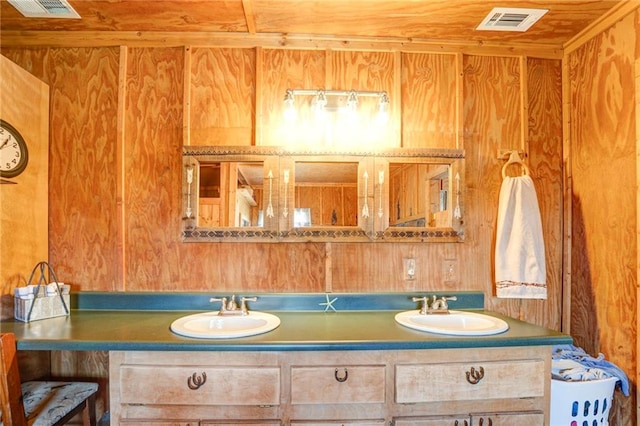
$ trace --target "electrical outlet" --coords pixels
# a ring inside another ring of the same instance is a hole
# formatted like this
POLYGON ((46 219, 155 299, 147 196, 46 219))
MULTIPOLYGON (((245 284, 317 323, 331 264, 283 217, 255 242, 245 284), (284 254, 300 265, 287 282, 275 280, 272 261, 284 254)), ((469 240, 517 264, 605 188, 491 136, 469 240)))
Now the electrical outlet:
POLYGON ((415 258, 403 258, 403 276, 404 280, 415 280, 416 270, 416 262, 415 258))
POLYGON ((459 267, 457 259, 444 259, 442 266, 442 276, 444 282, 459 282, 459 267))

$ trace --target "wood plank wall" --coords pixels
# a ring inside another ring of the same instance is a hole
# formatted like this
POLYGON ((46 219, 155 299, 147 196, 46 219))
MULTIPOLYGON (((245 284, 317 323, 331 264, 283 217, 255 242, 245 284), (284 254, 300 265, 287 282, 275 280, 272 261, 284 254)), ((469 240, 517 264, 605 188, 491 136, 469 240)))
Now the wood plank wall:
POLYGON ((602 353, 627 373, 632 382, 631 397, 626 398, 618 390, 615 396, 611 425, 637 425, 636 411, 637 369, 637 205, 637 157, 636 134, 635 63, 640 57, 640 13, 636 11, 569 54, 567 58, 570 109, 567 113, 570 124, 570 151, 572 192, 571 315, 571 333, 577 344, 592 354, 602 353))
MULTIPOLYGON (((51 85, 50 259, 63 281, 73 284, 73 290, 131 291, 368 292, 451 290, 477 290, 485 292, 487 308, 555 329, 560 328, 562 284, 562 166, 561 61, 521 57, 428 53, 325 51, 314 50, 136 47, 113 48, 3 48, 2 53, 51 85), (183 144, 248 144, 318 143, 317 135, 300 126, 287 134, 280 121, 284 91, 288 88, 346 88, 388 91, 393 102, 390 126, 378 140, 391 146, 465 148, 465 241, 461 243, 336 243, 218 244, 180 242, 181 170, 180 151, 183 144), (546 245, 549 295, 548 301, 515 301, 495 298, 492 281, 495 221, 503 160, 497 158, 498 149, 526 150, 542 211, 546 245), (460 278, 454 282, 443 282, 443 264, 446 259, 458 259, 460 278), (402 258, 416 257, 417 280, 403 281, 402 258)), ((62 354, 56 362, 62 372, 87 371, 87 364, 103 379, 108 375, 103 354, 62 354)))
MULTIPOLYGON (((184 244, 180 242, 180 151, 182 140, 183 85, 185 63, 191 63, 191 103, 208 111, 190 108, 191 143, 215 141, 198 135, 216 134, 220 144, 251 144, 253 139, 241 117, 253 116, 253 103, 235 94, 225 103, 227 93, 252 92, 254 85, 245 68, 256 69, 256 55, 246 49, 194 49, 188 62, 185 48, 129 48, 125 63, 120 63, 117 49, 6 49, 2 52, 52 85, 52 170, 51 257, 61 274, 78 289, 118 291, 230 291, 323 291, 328 280, 334 291, 421 291, 438 289, 481 290, 491 296, 493 236, 502 162, 496 155, 498 149, 522 149, 528 152, 542 205, 549 264, 550 302, 487 300, 488 307, 558 329, 560 324, 561 232, 561 177, 560 62, 555 60, 511 57, 447 55, 420 53, 396 55, 385 53, 331 52, 257 49, 261 67, 255 74, 261 83, 256 125, 259 144, 279 144, 276 118, 282 110, 282 94, 286 87, 326 83, 328 74, 336 76, 329 87, 338 87, 350 78, 371 82, 375 90, 389 89, 390 96, 406 93, 411 102, 403 102, 402 113, 395 112, 396 127, 406 129, 409 146, 454 148, 462 142, 467 153, 466 198, 467 205, 466 238, 464 244, 338 244, 331 247, 332 271, 311 266, 325 263, 326 247, 322 244, 303 244, 311 257, 309 263, 289 262, 301 248, 296 244, 184 244), (455 80, 458 59, 463 73, 463 126, 461 138, 456 140, 455 80), (461 281, 442 286, 442 260, 456 258, 461 264, 461 281), (117 129, 119 70, 126 68, 124 130, 117 129), (416 256, 418 280, 407 284, 402 280, 401 263, 404 256, 416 256), (123 164, 116 164, 116 132, 124 133, 123 164), (117 173, 122 169, 123 205, 117 203, 117 173), (124 219, 122 247, 118 240, 118 212, 122 207, 124 219), (413 75, 415 79, 396 85, 394 79, 413 75), (114 267, 120 260, 125 265, 122 278, 114 267), (234 87, 205 91, 206 85, 234 87), (424 93, 423 103, 407 94, 424 93), (377 64, 368 71, 362 64, 370 60, 377 64), (527 137, 523 138, 521 127, 524 119, 527 137), (203 102, 209 96, 214 107, 203 102), (394 73, 399 60, 401 73, 394 73)), ((302 130, 297 133, 302 142, 319 142, 302 130)))

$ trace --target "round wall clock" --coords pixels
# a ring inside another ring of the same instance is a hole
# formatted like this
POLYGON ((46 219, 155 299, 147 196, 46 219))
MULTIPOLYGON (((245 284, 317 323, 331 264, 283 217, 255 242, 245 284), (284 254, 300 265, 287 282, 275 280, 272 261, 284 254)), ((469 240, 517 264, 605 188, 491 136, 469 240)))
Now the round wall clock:
POLYGON ((22 136, 15 128, 5 121, 0 118, 0 177, 11 178, 16 177, 24 171, 28 162, 28 151, 27 146, 22 136))

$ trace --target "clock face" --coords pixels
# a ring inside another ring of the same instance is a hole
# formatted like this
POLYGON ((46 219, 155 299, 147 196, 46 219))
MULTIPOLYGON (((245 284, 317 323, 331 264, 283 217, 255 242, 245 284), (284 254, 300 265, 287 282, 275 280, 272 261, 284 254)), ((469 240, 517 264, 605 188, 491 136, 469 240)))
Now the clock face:
POLYGON ((0 119, 0 177, 9 178, 15 177, 22 173, 26 167, 28 162, 28 152, 26 144, 19 132, 15 128, 5 121, 0 119))

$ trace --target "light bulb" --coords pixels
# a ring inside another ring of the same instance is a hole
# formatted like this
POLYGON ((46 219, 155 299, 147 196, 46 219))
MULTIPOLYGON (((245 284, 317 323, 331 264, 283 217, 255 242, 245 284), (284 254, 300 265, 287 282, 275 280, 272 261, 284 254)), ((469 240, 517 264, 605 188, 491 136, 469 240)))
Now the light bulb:
POLYGON ((389 119, 389 100, 388 96, 386 92, 381 92, 380 99, 378 105, 378 112, 376 117, 376 121, 380 124, 386 124, 389 119))
POLYGON ((291 122, 295 120, 297 116, 297 112, 295 108, 295 102, 294 98, 293 93, 290 89, 288 89, 285 96, 284 103, 284 117, 287 122, 291 122))

